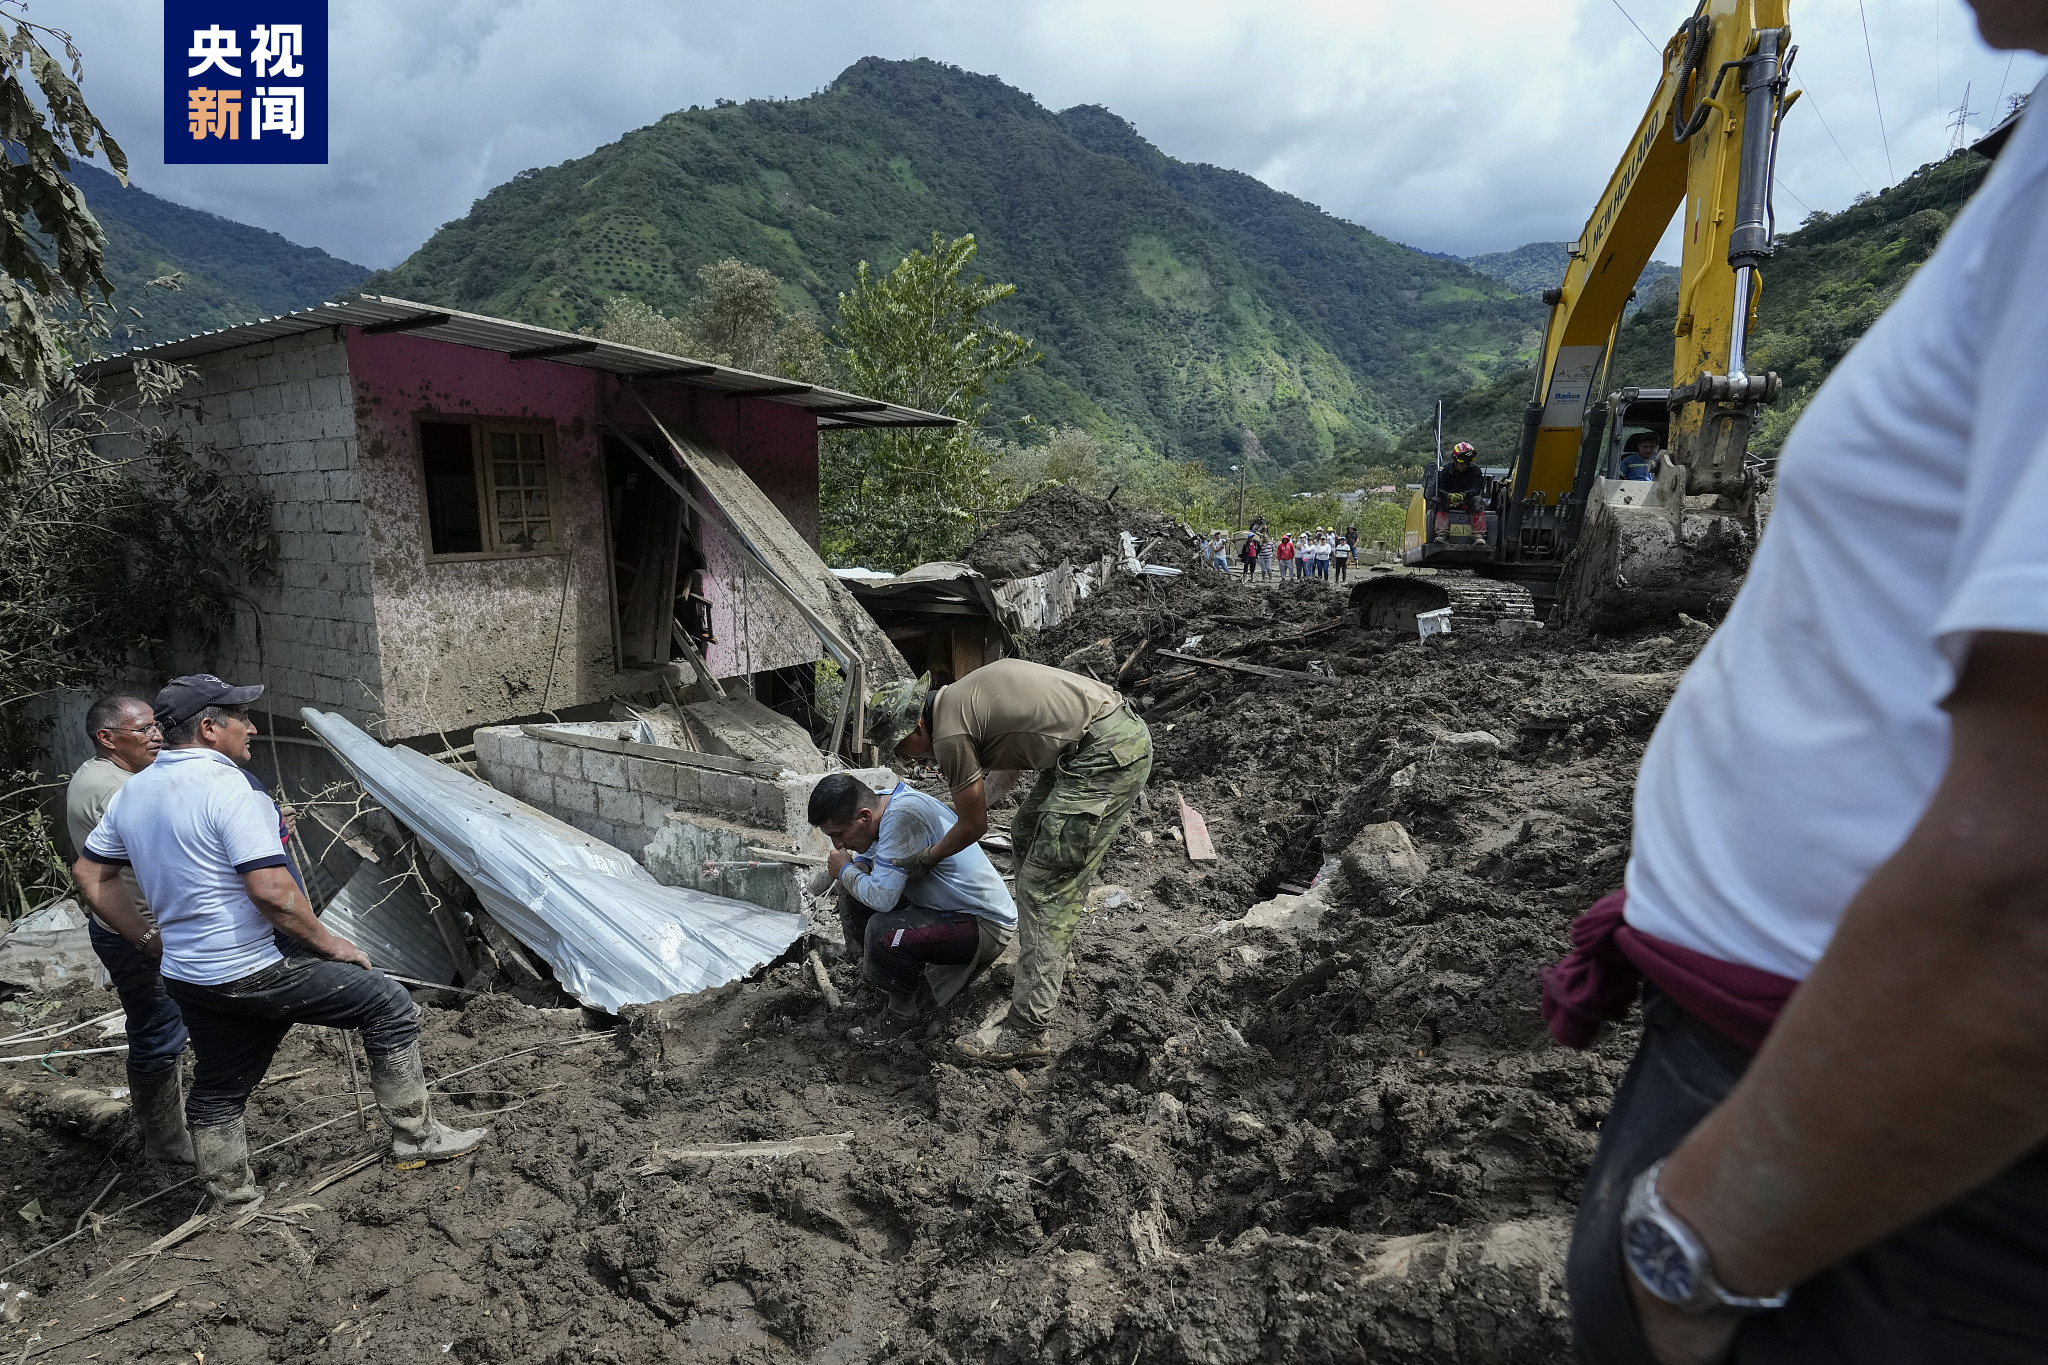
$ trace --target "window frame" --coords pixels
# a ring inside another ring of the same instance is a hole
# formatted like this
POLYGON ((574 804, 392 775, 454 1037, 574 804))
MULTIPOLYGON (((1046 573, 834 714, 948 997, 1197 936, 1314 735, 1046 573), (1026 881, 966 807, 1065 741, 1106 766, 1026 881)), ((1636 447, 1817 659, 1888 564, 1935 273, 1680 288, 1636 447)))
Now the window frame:
POLYGON ((555 425, 552 420, 427 411, 414 415, 412 460, 419 477, 418 512, 423 559, 432 564, 560 557, 570 553, 563 536, 560 481, 556 455, 555 425), (440 554, 434 551, 432 519, 425 481, 425 447, 421 427, 426 424, 464 426, 470 433, 470 461, 485 549, 440 554), (526 549, 500 544, 494 506, 495 488, 489 474, 488 436, 494 432, 537 435, 540 439, 552 537, 546 548, 526 549))

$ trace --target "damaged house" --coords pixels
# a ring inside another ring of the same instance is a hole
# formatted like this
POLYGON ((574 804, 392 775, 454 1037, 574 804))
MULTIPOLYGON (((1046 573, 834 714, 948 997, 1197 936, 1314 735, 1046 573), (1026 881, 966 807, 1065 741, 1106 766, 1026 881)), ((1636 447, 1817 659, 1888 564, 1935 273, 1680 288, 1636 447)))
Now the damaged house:
MULTIPOLYGON (((905 671, 902 655, 817 555, 820 432, 834 429, 950 425, 952 419, 854 395, 553 330, 389 298, 363 297, 124 353, 82 370, 115 398, 140 357, 193 367, 175 424, 189 444, 211 447, 270 495, 280 545, 275 581, 250 586, 247 607, 196 667, 264 685, 269 743, 257 766, 295 798, 352 775, 331 737, 338 725, 413 747, 654 870, 659 879, 789 912, 798 900, 793 862, 721 877, 713 863, 765 847, 796 857, 815 835, 800 818, 809 787, 837 755, 860 755, 863 690, 905 671), (822 704, 815 692, 819 661, 835 663, 843 681, 822 704)), ((367 863, 389 862, 410 831, 388 832, 381 848, 360 827, 323 842, 315 877, 345 891, 367 863)), ((465 975, 461 944, 441 925, 450 970, 465 975)))

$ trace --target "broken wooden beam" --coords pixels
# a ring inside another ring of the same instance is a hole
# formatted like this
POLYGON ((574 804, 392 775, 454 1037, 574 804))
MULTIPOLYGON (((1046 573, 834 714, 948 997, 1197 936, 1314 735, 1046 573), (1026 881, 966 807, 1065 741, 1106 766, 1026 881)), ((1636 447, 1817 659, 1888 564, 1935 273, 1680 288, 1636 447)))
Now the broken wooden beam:
POLYGON ((1157 652, 1159 657, 1169 658, 1182 662, 1264 678, 1323 684, 1335 684, 1341 682, 1339 678, 1298 671, 1284 670, 1234 661, 1185 654, 1175 651, 1162 649, 1157 652))
POLYGON ((672 1163, 681 1161, 730 1159, 734 1158, 777 1159, 806 1154, 826 1154, 844 1151, 853 1136, 851 1131, 793 1139, 692 1145, 665 1149, 657 1146, 648 1165, 638 1168, 636 1173, 642 1175, 660 1174, 672 1163))
POLYGON ((828 1010, 836 1011, 842 1007, 842 1000, 830 979, 827 970, 820 954, 815 947, 807 952, 806 963, 820 991, 828 1010))

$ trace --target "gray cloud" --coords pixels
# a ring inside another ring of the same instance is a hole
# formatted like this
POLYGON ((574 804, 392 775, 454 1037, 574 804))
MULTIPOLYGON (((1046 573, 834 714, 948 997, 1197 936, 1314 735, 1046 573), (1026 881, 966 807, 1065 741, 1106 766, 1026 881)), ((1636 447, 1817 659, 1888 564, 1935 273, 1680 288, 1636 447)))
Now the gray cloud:
MULTIPOLYGON (((207 168, 161 164, 160 7, 127 0, 38 15, 70 28, 87 57, 87 96, 126 146, 143 187, 374 266, 391 265, 517 170, 577 157, 673 110, 714 100, 804 96, 863 55, 926 56, 1002 77, 1054 109, 1087 102, 1115 109, 1170 155, 1236 168, 1408 244, 1466 254, 1575 235, 1654 86, 1658 58, 1611 0, 1566 0, 1547 7, 1469 0, 1417 5, 1388 0, 1321 0, 1284 7, 1248 0, 1027 0, 1002 6, 941 5, 934 0, 764 0, 750 5, 593 3, 589 0, 335 1, 332 164, 324 167, 207 168)), ((1868 0, 1870 33, 1890 150, 1889 174, 1854 0, 1799 0, 1792 15, 1809 102, 1789 119, 1780 160, 1781 214, 1796 222, 1806 206, 1831 210, 1945 152, 1948 116, 1969 83, 1976 128, 1988 126, 1996 95, 2032 88, 2048 63, 1987 50, 1960 0, 1938 0, 1932 11, 1895 0, 1868 0)), ((1692 8, 1681 0, 1620 0, 1659 43, 1692 8)))

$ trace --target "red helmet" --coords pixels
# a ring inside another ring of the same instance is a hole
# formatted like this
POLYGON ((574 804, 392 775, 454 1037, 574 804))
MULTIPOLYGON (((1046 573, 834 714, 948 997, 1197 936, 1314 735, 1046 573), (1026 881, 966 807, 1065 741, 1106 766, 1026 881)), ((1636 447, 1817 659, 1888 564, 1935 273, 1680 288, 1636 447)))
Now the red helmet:
POLYGON ((1476 457, 1476 448, 1468 442, 1459 442, 1453 448, 1451 452, 1453 459, 1460 462, 1468 461, 1476 457))

